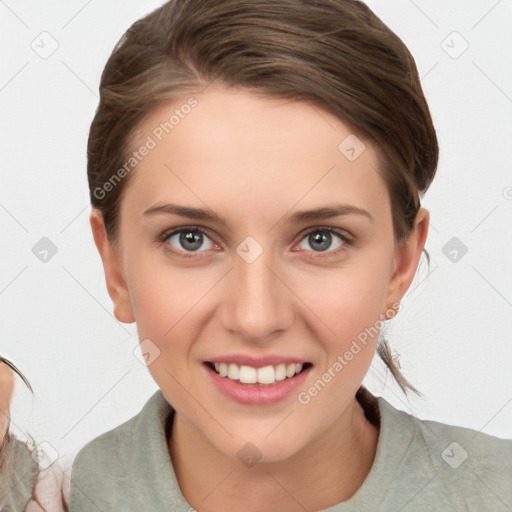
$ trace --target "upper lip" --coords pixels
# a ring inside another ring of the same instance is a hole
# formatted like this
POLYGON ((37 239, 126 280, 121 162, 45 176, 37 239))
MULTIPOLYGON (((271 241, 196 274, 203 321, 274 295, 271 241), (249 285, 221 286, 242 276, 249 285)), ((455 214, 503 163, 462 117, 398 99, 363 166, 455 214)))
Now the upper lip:
POLYGON ((309 362, 303 359, 295 357, 274 355, 261 356, 259 357, 241 354, 233 354, 229 355, 219 356, 207 360, 207 362, 216 363, 233 363, 242 366, 242 365, 257 368, 273 365, 284 364, 289 364, 293 363, 298 364, 305 364, 309 362))

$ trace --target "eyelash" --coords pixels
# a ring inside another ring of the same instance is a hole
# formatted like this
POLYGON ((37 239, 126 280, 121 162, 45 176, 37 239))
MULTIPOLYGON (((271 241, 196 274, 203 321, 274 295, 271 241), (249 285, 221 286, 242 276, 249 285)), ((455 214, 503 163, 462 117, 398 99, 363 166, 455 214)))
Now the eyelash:
MULTIPOLYGON (((325 251, 326 256, 321 252, 316 252, 314 256, 310 256, 310 258, 314 259, 334 256, 343 251, 349 246, 353 245, 354 241, 353 238, 344 231, 331 227, 326 226, 324 227, 316 227, 311 229, 305 233, 300 240, 301 243, 306 237, 312 233, 321 232, 328 232, 336 235, 342 240, 343 244, 338 248, 333 251, 325 251)), ((175 255, 185 258, 198 258, 194 252, 183 251, 179 252, 174 249, 171 249, 169 244, 166 244, 167 240, 172 236, 184 232, 195 232, 206 236, 216 245, 208 234, 208 232, 197 226, 183 226, 185 227, 175 228, 166 231, 159 235, 158 240, 161 244, 165 244, 165 250, 175 255)))

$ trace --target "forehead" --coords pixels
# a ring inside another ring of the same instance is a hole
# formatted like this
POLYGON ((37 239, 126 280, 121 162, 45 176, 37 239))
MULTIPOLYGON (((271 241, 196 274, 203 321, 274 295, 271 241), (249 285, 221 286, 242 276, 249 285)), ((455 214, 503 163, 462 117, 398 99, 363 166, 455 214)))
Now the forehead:
POLYGON ((242 89, 227 89, 210 86, 204 93, 186 95, 157 109, 148 115, 138 129, 132 146, 136 151, 144 146, 149 148, 137 163, 125 194, 132 207, 139 210, 160 201, 170 201, 179 197, 196 206, 216 206, 225 210, 230 208, 260 216, 290 210, 296 204, 301 209, 324 202, 344 202, 379 213, 386 213, 389 208, 386 186, 380 174, 377 152, 373 146, 355 135, 349 127, 335 116, 305 101, 261 97, 242 89))

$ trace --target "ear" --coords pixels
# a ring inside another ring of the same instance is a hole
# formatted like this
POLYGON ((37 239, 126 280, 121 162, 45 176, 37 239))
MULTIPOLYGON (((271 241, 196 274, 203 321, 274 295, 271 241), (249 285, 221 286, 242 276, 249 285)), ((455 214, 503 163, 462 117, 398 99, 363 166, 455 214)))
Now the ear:
POLYGON ((122 259, 118 248, 111 244, 108 238, 101 212, 97 209, 93 208, 90 215, 90 222, 95 243, 102 260, 104 270, 107 289, 114 306, 114 316, 120 321, 126 323, 133 323, 135 319, 132 307, 129 291, 124 278, 122 264, 122 259))
POLYGON ((409 288, 414 278, 425 244, 428 232, 429 222, 429 213, 425 208, 420 208, 416 216, 413 227, 407 239, 398 243, 395 250, 394 267, 392 276, 388 287, 387 302, 388 312, 391 304, 398 304, 402 299, 409 288))

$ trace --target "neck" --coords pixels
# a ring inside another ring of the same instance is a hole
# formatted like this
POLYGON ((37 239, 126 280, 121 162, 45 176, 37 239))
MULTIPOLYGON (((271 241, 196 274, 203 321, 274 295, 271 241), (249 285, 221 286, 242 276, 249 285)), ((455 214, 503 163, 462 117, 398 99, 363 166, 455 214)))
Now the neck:
POLYGON ((369 472, 375 458, 379 429, 368 421, 359 402, 355 398, 334 424, 321 436, 288 459, 270 463, 260 462, 248 468, 217 451, 204 436, 176 413, 169 442, 169 448, 175 472, 181 491, 188 503, 201 512, 241 510, 252 512, 275 510, 286 512, 305 510, 320 510, 347 500, 359 489, 369 472))

